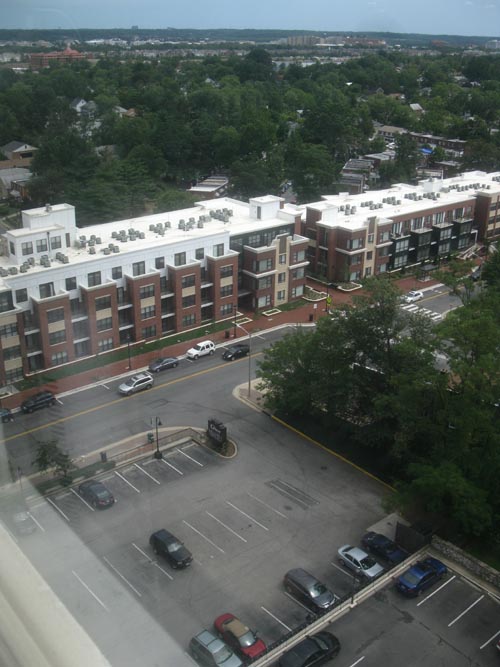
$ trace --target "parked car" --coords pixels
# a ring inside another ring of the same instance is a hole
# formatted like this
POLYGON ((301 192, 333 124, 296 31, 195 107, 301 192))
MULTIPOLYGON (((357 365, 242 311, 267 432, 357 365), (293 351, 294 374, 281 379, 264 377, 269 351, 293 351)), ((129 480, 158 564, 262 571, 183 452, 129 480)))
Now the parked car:
POLYGON ((360 548, 345 545, 338 549, 338 557, 340 564, 345 566, 352 571, 358 576, 361 576, 367 579, 372 580, 379 576, 384 572, 384 568, 372 557, 360 548))
POLYGON ((111 507, 115 501, 113 494, 100 481, 94 480, 88 480, 80 484, 78 488, 79 493, 92 507, 102 509, 111 507))
POLYGON ((161 529, 152 534, 149 541, 152 548, 155 553, 165 558, 174 569, 182 569, 191 565, 193 558, 191 553, 180 540, 179 540, 171 533, 165 529, 161 529))
POLYGON ((229 347, 223 352, 222 357, 225 360, 234 360, 248 355, 250 350, 249 344, 241 343, 240 344, 236 344, 229 347))
POLYGON ((195 658, 198 663, 204 667, 242 667, 243 664, 239 657, 232 651, 230 647, 219 638, 207 630, 204 630, 190 640, 189 648, 191 655, 195 658))
POLYGON ((316 667, 324 664, 338 655, 341 647, 338 638, 326 631, 322 631, 314 635, 308 637, 297 644, 281 656, 278 662, 279 667, 316 667))
POLYGON ((0 408, 0 417, 2 422, 4 423, 13 421, 13 416, 11 410, 8 408, 0 408))
POLYGON ((215 346, 213 342, 209 340, 207 340, 198 343, 187 351, 186 356, 188 359, 195 360, 202 356, 213 355, 215 351, 215 346))
POLYGON ((119 393, 126 395, 130 395, 142 390, 146 389, 150 389, 153 385, 153 376, 149 372, 145 371, 133 376, 119 386, 118 389, 119 393))
POLYGON ((413 597, 419 595, 425 590, 441 579, 447 572, 446 566, 440 561, 432 557, 428 557, 422 561, 417 562, 400 576, 395 584, 397 588, 404 596, 413 597))
POLYGON ((157 373, 164 370, 177 367, 179 362, 177 358, 171 357, 166 357, 164 358, 159 358, 151 362, 148 369, 152 373, 157 373))
POLYGON ((406 551, 402 549, 393 541, 384 535, 371 531, 365 534, 362 539, 362 545, 367 551, 378 556, 380 556, 394 565, 403 561, 408 555, 406 551))
POLYGON ((41 391, 24 400, 21 404, 21 410, 25 413, 31 413, 36 410, 46 407, 55 405, 56 399, 53 393, 49 391, 41 391))
POLYGON ((339 599, 322 583, 312 575, 302 568, 295 568, 286 573, 284 579, 284 586, 288 593, 289 593, 314 611, 323 611, 332 607, 339 599))
POLYGON ((418 301, 424 298, 424 295, 422 291, 411 291, 403 297, 404 302, 407 303, 414 303, 412 302, 418 301))
POLYGON ((258 638, 257 634, 250 629, 231 613, 226 613, 216 618, 214 622, 214 628, 223 641, 243 659, 254 659, 263 654, 266 650, 266 646, 262 639, 258 638))

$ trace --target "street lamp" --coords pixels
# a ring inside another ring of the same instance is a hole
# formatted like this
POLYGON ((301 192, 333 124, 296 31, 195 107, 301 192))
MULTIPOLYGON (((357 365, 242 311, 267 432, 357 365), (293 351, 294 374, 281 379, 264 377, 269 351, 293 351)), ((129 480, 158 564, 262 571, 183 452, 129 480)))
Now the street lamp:
POLYGON ((128 370, 132 369, 131 368, 131 362, 130 343, 130 334, 131 333, 127 332, 127 339, 126 337, 127 342, 128 360, 128 370))
POLYGON ((151 423, 153 427, 153 419, 156 432, 156 450, 154 453, 154 458, 158 459, 162 459, 163 458, 162 453, 159 447, 159 442, 158 427, 163 425, 159 417, 156 416, 151 418, 151 423))
POLYGON ((249 339, 249 343, 248 366, 248 384, 247 395, 249 399, 251 395, 251 366, 252 344, 252 336, 251 332, 247 331, 242 325, 235 322, 236 326, 241 329, 248 335, 249 339))

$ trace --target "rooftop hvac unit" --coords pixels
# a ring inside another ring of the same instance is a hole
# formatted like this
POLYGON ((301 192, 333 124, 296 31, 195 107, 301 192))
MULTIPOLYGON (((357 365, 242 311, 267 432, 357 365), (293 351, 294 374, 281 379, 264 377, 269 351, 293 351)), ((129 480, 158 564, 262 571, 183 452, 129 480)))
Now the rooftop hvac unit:
POLYGON ((152 223, 150 224, 149 225, 149 231, 155 231, 156 226, 154 226, 156 225, 152 223))
POLYGON ((344 205, 342 205, 339 207, 339 211, 344 211, 345 209, 344 205))
POLYGON ((8 276, 8 271, 2 268, 0 268, 0 275, 1 277, 5 277, 8 276))
POLYGON ((22 273, 26 273, 28 270, 26 266, 24 265, 23 264, 20 268, 20 272, 22 273))
POLYGON ((128 241, 128 237, 126 236, 122 236, 119 240, 124 243, 126 243, 128 241))
POLYGON ((199 221, 198 219, 197 227, 199 228, 203 228, 204 226, 204 222, 200 219, 199 221))
POLYGON ((105 255, 109 255, 111 252, 111 251, 108 247, 104 247, 106 248, 103 248, 103 252, 105 255))
POLYGON ((86 241, 86 235, 80 235, 80 237, 79 237, 81 241, 86 241))
POLYGON ((64 264, 70 263, 69 262, 69 257, 65 255, 64 254, 63 260, 62 260, 64 264))
POLYGON ((120 251, 120 250, 119 246, 114 246, 113 249, 113 253, 119 253, 120 251))
POLYGON ((102 241, 101 237, 97 237, 95 240, 96 244, 101 244, 102 242, 102 241))
POLYGON ((8 271, 9 271, 9 274, 14 275, 15 275, 19 272, 18 271, 17 267, 10 267, 8 271))
POLYGON ((356 210, 356 206, 352 206, 351 209, 351 213, 353 214, 355 213, 357 209, 356 210))
POLYGON ((166 221, 165 225, 166 227, 166 228, 170 229, 171 227, 171 223, 170 221, 166 221))
POLYGON ((92 247, 89 247, 89 254, 96 254, 96 250, 94 246, 90 246, 92 247))
POLYGON ((115 246, 114 245, 113 243, 109 243, 108 246, 109 249, 111 249, 115 246))
POLYGON ((27 260, 30 265, 33 266, 35 265, 35 259, 33 257, 29 257, 31 258, 27 258, 29 259, 27 260))
POLYGON ((145 234, 144 232, 140 232, 139 234, 139 238, 141 239, 145 239, 145 234))
POLYGON ((162 228, 161 230, 158 231, 158 233, 160 236, 164 236, 165 232, 162 228))
POLYGON ((95 245, 95 241, 94 239, 90 239, 88 242, 88 245, 91 246, 91 247, 95 245))
POLYGON ((90 237, 90 239, 95 241, 96 237, 93 233, 90 237))
POLYGON ((401 200, 398 200, 394 202, 396 205, 401 205, 402 201, 401 203, 401 200))
POLYGON ((190 217, 189 219, 189 223, 195 223, 195 219, 194 217, 190 217))

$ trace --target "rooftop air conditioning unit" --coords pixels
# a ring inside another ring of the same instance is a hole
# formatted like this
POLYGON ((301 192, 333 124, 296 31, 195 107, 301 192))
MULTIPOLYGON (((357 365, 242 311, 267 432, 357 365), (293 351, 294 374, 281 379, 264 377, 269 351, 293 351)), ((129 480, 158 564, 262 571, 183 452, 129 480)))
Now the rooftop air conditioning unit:
MULTIPOLYGON (((152 223, 150 224, 149 225, 149 231, 155 231, 155 229, 156 225, 152 223)), ((112 237, 114 237, 115 232, 114 234, 113 232, 112 237)))
POLYGON ((120 250, 119 246, 114 246, 113 249, 113 253, 117 253, 121 251, 120 250))
POLYGON ((92 247, 89 247, 89 253, 92 254, 96 254, 96 250, 94 246, 90 246, 92 247))
POLYGON ((108 255, 111 253, 110 249, 106 247, 104 248, 103 249, 103 254, 108 255))
POLYGON ((170 221, 166 221, 165 225, 166 227, 166 228, 170 229, 171 227, 171 223, 170 221))
POLYGON ((22 265, 20 268, 20 272, 22 273, 26 273, 28 269, 27 268, 25 265, 22 265))

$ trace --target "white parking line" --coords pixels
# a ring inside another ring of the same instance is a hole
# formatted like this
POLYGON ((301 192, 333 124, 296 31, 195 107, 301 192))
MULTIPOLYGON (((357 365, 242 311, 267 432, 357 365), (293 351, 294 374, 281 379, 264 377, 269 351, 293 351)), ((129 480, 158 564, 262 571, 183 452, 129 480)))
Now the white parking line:
POLYGON ((292 595, 285 591, 284 594, 286 596, 295 603, 300 606, 309 613, 311 611, 307 606, 302 603, 297 599, 292 596, 292 595))
POLYGON ((49 498, 47 496, 46 500, 69 522, 70 522, 70 520, 68 516, 49 498))
POLYGON ((110 562, 108 558, 104 556, 103 559, 108 565, 126 584, 140 597, 142 597, 141 593, 136 589, 120 571, 110 562))
POLYGON ((350 579, 356 575, 352 572, 347 570, 343 567, 333 562, 329 563, 335 568, 341 572, 350 579))
POLYGON ((180 475, 182 476, 184 473, 178 469, 170 463, 163 458, 160 460, 165 464, 170 467, 180 475))
POLYGON ((27 512, 28 515, 34 522, 42 532, 45 532, 45 529, 39 522, 31 513, 32 512, 27 512))
POLYGON ((242 510, 233 504, 229 501, 226 500, 225 502, 234 509, 239 512, 247 518, 254 522, 259 526, 265 530, 269 532, 269 528, 265 526, 258 521, 250 515, 246 513, 242 510))
POLYGON ((165 570, 155 561, 152 561, 152 564, 156 567, 172 581, 173 581, 173 577, 165 570))
POLYGON ((222 553, 224 554, 225 552, 222 548, 217 545, 211 540, 194 527, 190 524, 187 521, 183 520, 183 523, 193 530, 196 533, 204 539, 210 544, 222 553))
POLYGON ((487 640, 484 644, 479 647, 480 649, 481 650, 487 646, 494 640, 496 639, 496 637, 500 635, 500 630, 499 630, 487 640))
POLYGON ((95 511, 95 509, 79 494, 72 488, 69 490, 84 504, 92 511, 95 511))
POLYGON ((138 489, 131 483, 120 473, 117 471, 115 471, 115 475, 116 475, 126 483, 133 489, 138 493, 141 493, 139 489, 138 489))
POLYGON ((154 559, 150 558, 150 556, 137 545, 134 543, 132 543, 132 546, 137 550, 146 558, 149 563, 155 566, 162 571, 162 573, 166 575, 170 580, 173 580, 173 577, 158 564, 154 559))
POLYGON ((247 495, 248 495, 256 501, 260 503, 283 518, 288 518, 287 516, 267 503, 248 492, 247 491, 247 495))
POLYGON ((176 451, 183 455, 190 460, 196 464, 201 467, 204 467, 204 465, 192 457, 187 454, 182 450, 180 449, 176 449, 176 451))
POLYGON ((364 660, 365 658, 365 656, 363 656, 361 657, 349 666, 350 667, 354 667, 364 660))
POLYGON ((425 598, 419 602, 416 606, 418 607, 434 596, 437 593, 445 587, 452 581, 457 577, 454 574, 451 578, 446 581, 425 598))
POLYGON ((247 540, 240 535, 238 533, 228 526, 223 522, 212 514, 210 512, 206 511, 207 514, 213 519, 221 525, 238 538, 242 541, 246 543, 247 543, 247 540))
POLYGON ((147 476, 158 485, 161 485, 161 482, 155 478, 149 473, 136 463, 132 464, 147 476))
POLYGON ((261 606, 261 609, 277 622, 284 627, 287 631, 291 631, 292 629, 267 609, 263 606, 261 606))
POLYGON ((100 599, 90 588, 80 577, 73 569, 72 573, 77 579, 81 584, 100 605, 109 613, 109 609, 106 606, 100 599))
POLYGON ((448 624, 448 627, 450 627, 467 613, 481 601, 481 600, 486 596, 482 595, 458 616, 452 621, 448 624))

